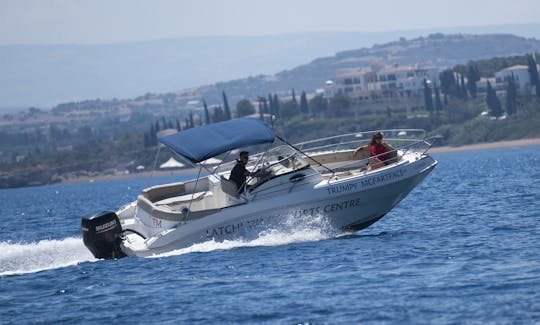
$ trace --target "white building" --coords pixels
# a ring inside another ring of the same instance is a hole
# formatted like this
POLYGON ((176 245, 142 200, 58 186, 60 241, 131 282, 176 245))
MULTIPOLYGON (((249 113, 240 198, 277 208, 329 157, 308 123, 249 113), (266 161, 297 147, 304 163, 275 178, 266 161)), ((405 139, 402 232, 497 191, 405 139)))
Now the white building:
POLYGON ((481 78, 481 80, 476 82, 477 89, 478 93, 485 93, 487 90, 487 82, 489 81, 494 90, 498 93, 496 94, 504 95, 506 92, 508 79, 509 80, 513 75, 518 93, 534 92, 533 88, 530 81, 530 77, 527 65, 516 65, 501 70, 495 73, 495 78, 481 78))
POLYGON ((409 97, 423 95, 424 87, 424 80, 428 80, 433 84, 438 86, 439 82, 439 69, 430 67, 423 68, 407 66, 398 67, 398 66, 375 69, 351 69, 337 75, 334 80, 327 81, 325 87, 325 95, 329 97, 340 94, 343 94, 364 101, 375 101, 390 98, 409 97))
POLYGON ((497 89, 506 89, 506 84, 509 79, 513 76, 515 81, 516 87, 518 92, 523 92, 531 90, 530 77, 527 65, 516 65, 511 67, 506 68, 495 73, 495 80, 497 89))

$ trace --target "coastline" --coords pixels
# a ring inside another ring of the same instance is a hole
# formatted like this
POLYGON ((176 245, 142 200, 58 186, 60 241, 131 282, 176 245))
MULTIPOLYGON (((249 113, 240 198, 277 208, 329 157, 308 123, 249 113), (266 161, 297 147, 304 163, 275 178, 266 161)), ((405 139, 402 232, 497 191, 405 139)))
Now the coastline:
POLYGON ((67 178, 61 180, 59 184, 82 183, 86 182, 91 183, 98 181, 102 181, 124 179, 128 179, 145 178, 161 176, 169 176, 191 174, 196 174, 198 171, 198 169, 192 168, 186 169, 181 169, 161 171, 161 170, 148 171, 126 174, 121 173, 117 174, 98 175, 92 176, 86 176, 67 178))
MULTIPOLYGON (((532 138, 528 139, 512 140, 494 142, 482 143, 453 147, 451 146, 432 147, 428 152, 431 154, 440 154, 460 152, 506 148, 530 146, 540 146, 540 138, 532 138)), ((63 179, 60 184, 79 183, 111 180, 137 178, 142 178, 156 176, 167 176, 178 175, 195 174, 199 171, 195 168, 191 168, 187 169, 183 169, 164 171, 149 171, 127 174, 103 175, 87 176, 63 179)))
POLYGON ((528 139, 510 140, 494 142, 481 143, 459 146, 456 147, 450 146, 432 147, 428 152, 432 154, 440 154, 458 152, 472 151, 505 148, 519 147, 530 146, 540 146, 540 138, 530 138, 528 139))

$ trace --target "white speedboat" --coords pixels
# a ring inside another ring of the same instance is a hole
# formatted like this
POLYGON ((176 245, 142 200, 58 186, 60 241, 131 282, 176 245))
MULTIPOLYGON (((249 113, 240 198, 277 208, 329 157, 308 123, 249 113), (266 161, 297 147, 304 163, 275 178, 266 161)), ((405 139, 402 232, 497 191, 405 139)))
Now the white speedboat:
POLYGON ((193 128, 161 138, 161 142, 187 161, 199 166, 199 176, 192 180, 150 187, 143 190, 136 200, 115 212, 101 212, 82 219, 83 242, 97 258, 116 258, 124 256, 149 256, 171 251, 209 240, 222 241, 226 239, 254 238, 262 231, 277 227, 289 218, 323 217, 328 225, 338 230, 355 231, 367 227, 384 216, 430 173, 438 162, 425 153, 431 145, 422 130, 384 130, 385 142, 392 144, 396 149, 387 165, 377 169, 369 168, 373 158, 364 150, 362 155, 353 156, 354 149, 369 140, 371 132, 348 134, 292 145, 274 134, 273 130, 260 120, 243 118, 193 128), (229 178, 233 161, 208 170, 204 162, 217 156, 229 155, 234 149, 256 146, 266 146, 262 153, 252 156, 248 170, 255 171, 240 190, 229 178))

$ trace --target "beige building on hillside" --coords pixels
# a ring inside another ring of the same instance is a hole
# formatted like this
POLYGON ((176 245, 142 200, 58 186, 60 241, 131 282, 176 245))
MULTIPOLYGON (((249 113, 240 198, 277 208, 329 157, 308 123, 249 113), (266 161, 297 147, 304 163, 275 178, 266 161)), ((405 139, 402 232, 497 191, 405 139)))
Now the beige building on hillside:
POLYGON ((377 69, 369 68, 351 69, 337 75, 334 80, 327 81, 325 87, 325 96, 330 97, 341 94, 349 96, 361 101, 382 101, 386 99, 407 98, 417 96, 423 96, 424 86, 424 79, 434 85, 439 85, 439 69, 431 67, 394 66, 377 69))

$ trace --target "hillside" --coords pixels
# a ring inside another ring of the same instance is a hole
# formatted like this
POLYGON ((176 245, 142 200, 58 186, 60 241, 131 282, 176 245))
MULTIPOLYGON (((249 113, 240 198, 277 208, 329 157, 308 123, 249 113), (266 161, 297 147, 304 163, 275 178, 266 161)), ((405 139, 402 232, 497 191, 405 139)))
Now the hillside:
POLYGON ((276 92, 288 92, 293 88, 312 92, 323 86, 326 80, 331 79, 341 70, 351 68, 369 67, 375 61, 383 65, 412 65, 433 66, 445 68, 475 60, 497 57, 505 57, 540 51, 540 41, 506 34, 486 35, 453 35, 433 34, 426 37, 421 37, 409 40, 403 38, 398 41, 378 45, 368 48, 340 52, 332 56, 316 59, 307 64, 269 76, 263 76, 253 77, 215 84, 209 87, 201 87, 196 91, 200 96, 210 100, 219 101, 221 90, 225 90, 230 96, 254 98, 261 95, 276 92))
MULTIPOLYGON (((500 34, 494 35, 453 35, 433 34, 426 37, 420 37, 409 40, 402 38, 396 41, 359 49, 340 52, 332 56, 319 58, 290 70, 285 70, 273 75, 262 75, 218 83, 174 92, 146 94, 133 99, 87 100, 76 102, 67 102, 57 105, 51 111, 31 109, 29 113, 7 114, 0 115, 0 131, 13 128, 23 130, 27 126, 51 123, 75 126, 85 124, 102 127, 117 121, 146 122, 166 116, 173 116, 183 121, 189 112, 186 110, 201 109, 201 105, 193 107, 188 105, 189 101, 205 99, 209 106, 222 104, 222 91, 225 91, 233 109, 238 101, 245 98, 252 100, 275 93, 281 98, 289 96, 293 88, 298 91, 305 90, 308 94, 323 86, 326 80, 331 79, 340 71, 349 68, 369 67, 374 62, 385 65, 411 65, 434 66, 445 68, 475 60, 518 55, 540 51, 540 41, 511 35, 500 34)), ((354 34, 349 34, 352 48, 355 43, 354 34)), ((130 127, 142 127, 138 123, 130 127)))

